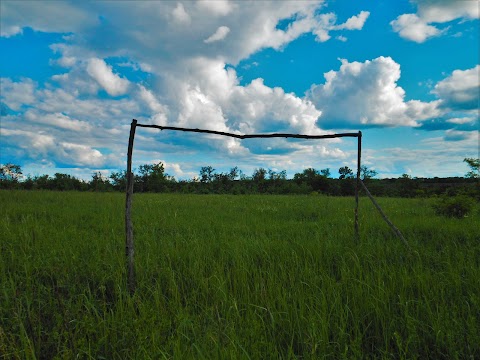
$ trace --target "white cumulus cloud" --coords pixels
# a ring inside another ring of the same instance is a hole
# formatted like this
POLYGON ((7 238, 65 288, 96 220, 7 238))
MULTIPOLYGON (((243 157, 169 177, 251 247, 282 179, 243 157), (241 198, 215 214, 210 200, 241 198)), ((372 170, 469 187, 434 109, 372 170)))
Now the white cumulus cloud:
MULTIPOLYGON (((337 16, 333 13, 319 14, 315 16, 314 21, 312 25, 312 32, 317 36, 316 40, 322 42, 328 41, 331 38, 330 33, 331 31, 346 30, 361 30, 363 27, 371 12, 365 11, 361 11, 358 15, 350 17, 345 23, 340 24, 336 24, 337 20, 337 16)), ((341 35, 336 37, 343 41, 347 39, 341 35)))
POLYGON ((442 105, 453 109, 466 110, 478 109, 480 98, 480 65, 478 65, 472 69, 462 70, 456 70, 449 76, 436 84, 432 92, 442 99, 442 105))
POLYGON ((449 0, 417 0, 418 8, 418 12, 422 18, 429 22, 443 23, 458 19, 472 20, 480 17, 480 9, 478 1, 466 0, 457 0, 453 1, 449 0))
POLYGON ((308 133, 316 133, 320 131, 315 124, 321 114, 310 101, 302 99, 279 88, 266 86, 261 78, 255 79, 250 83, 244 86, 240 85, 236 72, 231 68, 226 68, 226 64, 220 59, 197 58, 184 63, 180 69, 187 68, 189 72, 181 71, 171 73, 167 81, 168 86, 175 95, 175 101, 171 101, 168 108, 171 108, 169 121, 173 124, 180 124, 187 127, 206 127, 210 129, 247 133, 279 130, 292 131, 308 133))
POLYGON ((89 166, 100 167, 105 166, 118 165, 119 163, 115 156, 102 154, 99 150, 87 145, 64 141, 50 134, 26 130, 11 129, 2 129, 2 135, 3 139, 7 144, 14 143, 18 145, 19 149, 31 159, 40 160, 46 158, 54 159, 55 161, 64 165, 85 166, 89 166))
POLYGON ((397 83, 400 77, 400 65, 389 57, 380 57, 370 61, 360 62, 352 62, 342 59, 339 71, 331 71, 324 74, 326 83, 318 85, 313 85, 307 93, 307 97, 323 113, 319 122, 320 126, 325 125, 330 127, 353 126, 357 125, 376 126, 418 126, 418 121, 438 115, 436 103, 424 103, 416 100, 404 102, 405 91, 397 83))
POLYGON ((403 14, 396 19, 391 22, 391 25, 394 31, 398 33, 402 37, 406 39, 414 41, 418 43, 423 43, 427 39, 439 35, 443 32, 434 26, 430 25, 425 21, 416 15, 414 14, 403 14))
POLYGON ((212 14, 216 16, 224 16, 228 14, 233 11, 234 5, 233 3, 227 0, 197 0, 197 7, 203 10, 205 10, 212 14))
POLYGON ((228 100, 225 104, 226 113, 229 119, 229 125, 234 129, 246 133, 283 131, 304 133, 309 134, 317 134, 321 132, 316 123, 321 114, 310 101, 299 98, 293 94, 284 92, 280 87, 271 88, 263 84, 263 79, 255 79, 248 85, 244 87, 240 86, 236 86, 228 100))
POLYGON ((390 23, 394 31, 398 33, 401 37, 418 43, 422 43, 431 38, 444 34, 449 28, 440 29, 438 25, 458 19, 463 21, 477 19, 480 17, 480 9, 478 1, 464 0, 458 0, 454 1, 448 0, 418 0, 414 2, 417 4, 418 10, 416 14, 402 14, 390 23))
POLYGON ((172 14, 175 20, 176 21, 180 23, 187 24, 191 23, 191 18, 189 14, 186 11, 182 3, 178 3, 176 7, 173 9, 172 14))
POLYGON ((55 127, 62 129, 68 130, 72 130, 78 132, 87 133, 92 129, 91 125, 87 122, 74 119, 64 114, 60 113, 49 113, 45 114, 40 112, 35 109, 30 109, 25 112, 24 116, 25 120, 37 123, 55 127))
POLYGON ((370 14, 370 12, 366 11, 361 11, 357 16, 353 16, 348 19, 345 23, 338 25, 334 26, 334 29, 341 30, 339 29, 356 30, 361 30, 363 27, 370 14))
POLYGON ((230 29, 226 26, 220 26, 215 32, 215 33, 210 36, 206 39, 205 38, 204 43, 210 43, 218 41, 225 39, 228 34, 230 31, 230 29))
POLYGON ((16 111, 20 110, 24 106, 33 104, 36 100, 35 92, 37 84, 33 80, 29 79, 23 79, 22 81, 16 82, 8 78, 0 78, 0 94, 3 102, 11 109, 16 111))
POLYGON ((117 96, 125 94, 128 90, 129 85, 129 81, 113 73, 111 66, 107 65, 103 59, 93 58, 88 61, 87 70, 88 74, 95 80, 96 80, 101 87, 111 96, 117 96))
POLYGON ((5 1, 0 1, 0 13, 2 18, 0 29, 0 36, 7 37, 22 33, 24 27, 30 27, 35 30, 49 32, 75 32, 85 29, 98 23, 98 17, 79 7, 74 3, 69 3, 65 1, 5 1))

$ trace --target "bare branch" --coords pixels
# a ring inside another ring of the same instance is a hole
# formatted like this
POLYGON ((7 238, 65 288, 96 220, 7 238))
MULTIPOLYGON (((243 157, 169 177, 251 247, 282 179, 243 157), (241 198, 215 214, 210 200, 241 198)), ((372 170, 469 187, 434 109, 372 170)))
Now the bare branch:
POLYGON ((176 127, 155 125, 151 125, 141 124, 137 123, 137 127, 156 128, 162 130, 171 130, 188 132, 203 133, 219 135, 231 137, 240 139, 259 138, 290 138, 313 139, 326 139, 330 138, 351 137, 359 137, 359 133, 341 133, 337 134, 315 135, 294 134, 286 133, 258 134, 237 134, 217 131, 211 130, 187 128, 176 127))

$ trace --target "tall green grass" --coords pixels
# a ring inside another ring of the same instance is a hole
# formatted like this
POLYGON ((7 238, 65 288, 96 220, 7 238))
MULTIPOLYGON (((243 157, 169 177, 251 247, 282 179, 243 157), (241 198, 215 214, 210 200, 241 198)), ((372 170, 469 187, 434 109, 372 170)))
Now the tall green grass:
POLYGON ((360 211, 361 241, 355 244, 353 230, 353 199, 312 196, 241 196, 138 194, 134 198, 133 214, 136 251, 137 292, 131 297, 126 290, 124 227, 124 196, 117 194, 0 191, 0 357, 16 359, 70 358, 121 359, 174 359, 361 358, 409 359, 413 358, 458 359, 480 358, 480 229, 478 225, 478 211, 467 219, 450 219, 434 216, 430 199, 379 199, 380 204, 409 241, 413 251, 409 251, 392 233, 366 198, 362 198, 360 211))

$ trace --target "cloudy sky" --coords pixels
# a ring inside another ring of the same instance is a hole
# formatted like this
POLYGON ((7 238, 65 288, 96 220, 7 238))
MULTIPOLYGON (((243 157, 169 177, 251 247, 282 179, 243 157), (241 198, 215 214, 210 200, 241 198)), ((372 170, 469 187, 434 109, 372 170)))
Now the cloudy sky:
MULTIPOLYGON (((380 177, 397 177, 404 173, 420 177, 463 176, 467 171, 464 157, 479 157, 479 1, 407 0, 231 1, 225 0, 203 1, 9 1, 1 0, 0 39, 1 115, 0 162, 20 164, 25 173, 30 175, 65 173, 88 179, 95 170, 108 173, 126 168, 126 152, 131 119, 136 118, 140 123, 209 129, 246 134, 280 132, 311 134, 363 131, 364 164, 378 171, 380 177)), ((248 176, 255 168, 264 167, 293 174, 307 167, 330 168, 334 177, 341 166, 355 167, 356 139, 312 140, 245 140, 140 128, 135 139, 134 165, 163 161, 169 174, 181 178, 192 178, 202 166, 210 165, 221 172, 238 165, 248 176)))

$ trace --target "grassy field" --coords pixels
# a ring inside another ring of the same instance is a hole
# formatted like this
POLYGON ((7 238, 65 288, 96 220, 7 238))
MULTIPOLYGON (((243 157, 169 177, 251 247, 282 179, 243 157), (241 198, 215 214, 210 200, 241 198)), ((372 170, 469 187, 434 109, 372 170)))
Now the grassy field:
POLYGON ((353 234, 353 199, 315 196, 235 196, 135 194, 133 210, 138 287, 133 297, 127 293, 125 281, 124 198, 122 193, 0 192, 0 356, 9 359, 91 358, 100 359, 280 359, 296 358, 475 359, 480 358, 480 233, 478 210, 466 219, 450 219, 434 216, 430 199, 377 199, 385 211, 404 234, 412 248, 411 253, 391 232, 367 198, 361 198, 361 242, 355 244, 353 234))

